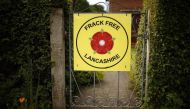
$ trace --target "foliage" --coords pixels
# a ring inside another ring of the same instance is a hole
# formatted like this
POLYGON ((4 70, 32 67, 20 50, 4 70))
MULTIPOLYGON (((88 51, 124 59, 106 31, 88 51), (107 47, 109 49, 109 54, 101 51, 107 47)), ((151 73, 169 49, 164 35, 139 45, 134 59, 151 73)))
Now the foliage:
MULTIPOLYGON (((73 2, 73 9, 74 12, 81 12, 83 9, 83 12, 104 12, 103 8, 102 6, 98 6, 94 5, 90 6, 89 3, 85 0, 77 0, 73 2)), ((86 86, 93 83, 93 79, 92 79, 88 79, 92 77, 93 78, 93 74, 92 72, 88 72, 82 71, 80 72, 74 72, 74 74, 79 85, 79 86, 83 86, 87 85, 86 86)), ((69 36, 69 26, 68 28, 69 22, 68 22, 69 20, 69 8, 70 8, 72 8, 71 6, 69 7, 69 5, 71 5, 72 4, 66 3, 66 6, 64 7, 65 21, 65 30, 67 34, 65 35, 68 36, 69 36)), ((66 37, 66 48, 69 48, 69 39, 70 38, 66 37)), ((66 66, 68 72, 69 70, 69 57, 68 59, 67 57, 66 62, 67 63, 66 66)), ((66 56, 69 56, 69 52, 71 52, 71 50, 67 49, 66 50, 66 56)), ((103 78, 103 74, 99 73, 97 73, 102 81, 103 78)), ((66 78, 68 78, 66 81, 68 84, 69 82, 69 74, 67 74, 66 78)), ((71 42, 73 42, 72 35, 72 29, 71 32, 71 42)), ((71 23, 71 29, 73 28, 71 23)), ((73 67, 73 63, 71 63, 72 65, 73 67)), ((74 82, 73 84, 75 84, 74 82)))
POLYGON ((189 72, 190 61, 188 61, 190 52, 189 50, 190 48, 189 37, 190 33, 189 28, 190 30, 190 21, 189 23, 190 12, 189 7, 190 3, 189 1, 171 0, 145 0, 144 3, 145 8, 150 9, 151 13, 150 18, 150 39, 151 45, 149 69, 148 70, 149 74, 149 78, 148 97, 144 106, 144 108, 153 109, 185 109, 189 108, 190 104, 190 88, 188 83, 190 79, 190 70, 189 72))
MULTIPOLYGON (((78 86, 87 86, 93 84, 94 72, 75 72, 76 77, 75 75, 78 84, 80 85, 78 86)), ((103 80, 103 76, 104 77, 102 73, 103 72, 97 72, 96 75, 96 79, 95 80, 96 82, 100 80, 103 80)))
POLYGON ((131 51, 131 71, 128 72, 130 77, 131 82, 132 81, 135 81, 136 80, 135 75, 136 77, 135 71, 136 73, 136 48, 133 48, 132 46, 131 51))
MULTIPOLYGON (((65 11, 65 25, 66 33, 68 33, 68 9, 69 9, 68 5, 71 1, 59 0, 52 0, 51 2, 48 0, 1 0, 0 3, 0 58, 0 63, 1 67, 0 72, 0 84, 1 82, 0 91, 0 105, 1 109, 12 109, 24 107, 28 108, 49 109, 51 108, 51 75, 50 71, 51 67, 50 56, 50 43, 49 39, 50 33, 50 10, 52 5, 55 7, 62 7, 65 11)), ((86 76, 82 74, 84 81, 82 79, 80 85, 84 85, 88 83, 88 77, 92 74, 87 72, 86 76)), ((77 76, 77 79, 81 79, 81 76, 77 76)), ((66 51, 66 56, 68 56, 68 51, 66 51)), ((100 7, 96 9, 100 11, 100 7)), ((65 63, 69 63, 67 59, 65 63)), ((67 65, 67 71, 68 69, 68 64, 67 65)), ((86 1, 83 0, 85 4, 86 1)), ((100 74, 102 78, 104 77, 100 74)), ((82 4, 80 8, 83 6, 82 4)), ((68 37, 66 40, 68 41, 68 37)), ((67 45, 68 48, 68 42, 67 45)))
POLYGON ((77 0, 75 1, 73 7, 74 5, 74 12, 92 12, 90 13, 96 12, 94 13, 101 12, 105 12, 104 9, 105 8, 101 5, 89 5, 89 3, 85 0, 77 0))
POLYGON ((87 0, 76 0, 76 2, 74 2, 74 6, 73 4, 74 8, 73 6, 74 12, 81 12, 83 9, 84 11, 83 12, 90 12, 91 11, 89 7, 90 7, 89 2, 88 4, 87 0))
POLYGON ((143 29, 144 21, 144 16, 143 18, 141 14, 140 24, 139 22, 140 28, 138 30, 138 34, 139 38, 138 36, 137 41, 135 48, 135 53, 133 57, 135 59, 134 64, 136 65, 132 66, 135 68, 132 70, 134 72, 133 75, 136 86, 136 90, 137 96, 141 97, 142 95, 143 97, 143 93, 142 91, 144 87, 142 83, 142 81, 145 81, 143 80, 142 79, 142 75, 143 77, 142 72, 142 37, 144 30, 143 31, 144 27, 143 29))
POLYGON ((62 8, 63 7, 65 2, 67 1, 65 0, 51 0, 51 4, 55 7, 62 8))
POLYGON ((51 108, 51 86, 50 79, 51 81, 50 72, 50 51, 49 44, 50 46, 49 39, 49 16, 50 10, 47 6, 50 2, 47 0, 16 0, 18 1, 12 0, 2 0, 0 3, 0 19, 1 17, 0 26, 0 50, 1 54, 0 59, 1 67, 0 72, 0 79, 1 83, 0 90, 0 101, 1 99, 0 105, 1 109, 14 108, 19 107, 20 103, 17 101, 19 97, 23 96, 28 100, 24 103, 27 107, 43 109, 45 108, 47 109, 51 108))
POLYGON ((90 6, 91 13, 92 12, 105 12, 104 9, 105 8, 101 5, 94 5, 90 6))

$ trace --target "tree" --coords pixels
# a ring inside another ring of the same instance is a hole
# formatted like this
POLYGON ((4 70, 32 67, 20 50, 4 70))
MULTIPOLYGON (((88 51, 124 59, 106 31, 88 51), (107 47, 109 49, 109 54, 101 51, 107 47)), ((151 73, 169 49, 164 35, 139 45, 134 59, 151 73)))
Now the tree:
POLYGON ((76 0, 73 2, 74 12, 79 12, 83 11, 84 12, 105 12, 103 6, 101 5, 89 5, 89 3, 85 0, 76 0))
POLYGON ((91 12, 105 12, 104 9, 105 8, 101 5, 91 5, 90 8, 91 12))

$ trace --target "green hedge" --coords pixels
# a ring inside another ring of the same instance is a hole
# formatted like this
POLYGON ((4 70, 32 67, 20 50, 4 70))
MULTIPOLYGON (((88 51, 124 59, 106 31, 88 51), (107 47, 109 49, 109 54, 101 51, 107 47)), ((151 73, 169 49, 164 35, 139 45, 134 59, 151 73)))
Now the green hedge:
POLYGON ((190 36, 190 24, 189 20, 190 16, 190 8, 189 10, 190 3, 189 1, 175 0, 144 0, 144 8, 150 9, 151 14, 150 17, 150 60, 148 72, 149 78, 148 97, 144 105, 144 108, 151 109, 188 109, 190 106, 190 87, 189 83, 190 77, 190 63, 189 59, 190 49, 190 42, 189 44, 190 39, 189 34, 190 36))
POLYGON ((15 109, 22 106, 33 108, 46 109, 51 109, 51 89, 50 56, 50 49, 49 44, 50 46, 49 37, 50 32, 49 26, 49 22, 50 7, 46 7, 49 5, 49 0, 0 0, 0 20, 1 18, 0 25, 0 66, 1 64, 0 73, 0 105, 1 109, 15 109), (18 102, 18 98, 22 96, 26 98, 25 102, 21 104, 18 102))
MULTIPOLYGON (((0 66, 1 64, 0 73, 0 105, 1 109, 14 109, 23 107, 33 109, 33 108, 44 109, 51 109, 52 102, 51 101, 51 79, 50 44, 50 15, 52 7, 63 7, 65 12, 65 29, 68 34, 68 1, 64 0, 52 0, 50 3, 50 0, 1 0, 0 3, 0 66), (24 97, 26 99, 24 103, 19 103, 18 101, 20 97, 24 97)), ((76 78, 79 82, 79 85, 86 85, 92 82, 87 79, 93 74, 89 73, 82 75, 78 73, 76 78)), ((66 80, 68 85, 69 77, 67 72, 66 80)), ((67 69, 68 73, 68 57, 66 63, 67 69)), ((68 38, 66 37, 67 42, 66 46, 68 47, 68 38)), ((68 55, 68 48, 66 52, 66 58, 68 55)), ((102 80, 103 76, 104 75, 99 74, 102 80)), ((79 8, 84 8, 83 6, 79 8)))

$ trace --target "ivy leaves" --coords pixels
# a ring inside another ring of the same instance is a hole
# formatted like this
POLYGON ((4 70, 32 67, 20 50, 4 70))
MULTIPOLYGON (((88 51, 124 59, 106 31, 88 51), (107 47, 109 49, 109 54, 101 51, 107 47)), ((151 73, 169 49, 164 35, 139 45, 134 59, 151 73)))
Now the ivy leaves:
POLYGON ((188 100, 190 96, 190 88, 188 82, 190 80, 189 67, 190 66, 189 57, 187 54, 189 54, 190 45, 189 40, 189 29, 190 27, 188 18, 190 17, 188 8, 189 2, 182 1, 176 0, 146 0, 144 3, 145 8, 149 8, 151 10, 150 23, 150 37, 151 47, 150 62, 149 67, 150 65, 149 74, 149 96, 147 102, 147 108, 150 109, 152 108, 157 109, 184 109, 189 107, 190 101, 188 100))

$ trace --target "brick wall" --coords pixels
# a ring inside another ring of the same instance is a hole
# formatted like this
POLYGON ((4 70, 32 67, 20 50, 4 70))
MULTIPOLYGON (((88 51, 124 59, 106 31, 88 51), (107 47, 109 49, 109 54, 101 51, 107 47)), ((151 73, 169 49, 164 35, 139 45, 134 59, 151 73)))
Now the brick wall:
MULTIPOLYGON (((129 10, 127 11, 132 10, 138 10, 142 9, 143 5, 143 0, 109 0, 110 4, 110 12, 119 12, 117 13, 122 12, 124 12, 124 10, 129 10)), ((132 31, 132 35, 131 33, 132 37, 132 46, 134 47, 136 45, 137 39, 135 36, 137 36, 138 29, 138 25, 140 20, 138 19, 140 19, 140 15, 135 15, 137 14, 131 16, 133 16, 132 31)))
POLYGON ((142 7, 143 1, 141 0, 109 0, 110 2, 110 12, 121 12, 121 10, 125 10, 130 9, 128 10, 142 9, 142 7))

